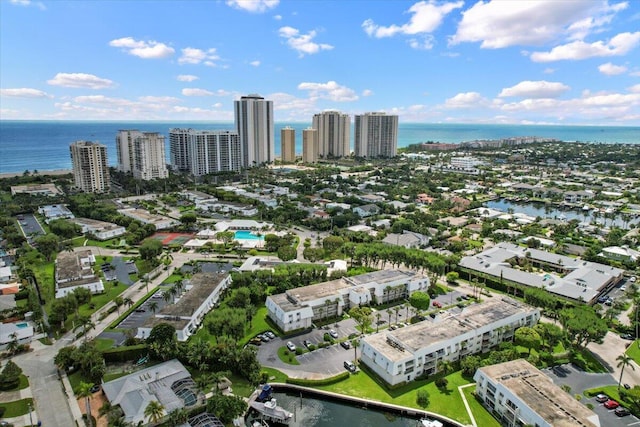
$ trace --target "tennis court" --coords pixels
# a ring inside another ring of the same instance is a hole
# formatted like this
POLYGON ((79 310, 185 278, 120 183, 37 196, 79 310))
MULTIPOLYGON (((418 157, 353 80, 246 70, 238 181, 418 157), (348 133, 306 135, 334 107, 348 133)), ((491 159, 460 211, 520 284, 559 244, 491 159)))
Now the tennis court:
POLYGON ((185 233, 155 233, 151 238, 161 241, 164 246, 175 245, 182 245, 193 238, 194 236, 193 234, 185 233))

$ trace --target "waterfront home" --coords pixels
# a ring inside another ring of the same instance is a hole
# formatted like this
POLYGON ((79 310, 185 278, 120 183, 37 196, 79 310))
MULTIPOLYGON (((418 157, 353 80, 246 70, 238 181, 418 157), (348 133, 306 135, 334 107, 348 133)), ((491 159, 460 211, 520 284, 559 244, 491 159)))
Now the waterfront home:
POLYGON ((440 362, 444 360, 455 362, 468 355, 487 352, 504 341, 512 341, 516 329, 522 326, 534 326, 540 318, 540 310, 507 297, 497 297, 484 302, 470 305, 461 309, 453 309, 439 316, 391 331, 387 330, 364 337, 360 342, 361 361, 379 377, 391 386, 413 381, 418 377, 435 375, 440 369, 440 362))

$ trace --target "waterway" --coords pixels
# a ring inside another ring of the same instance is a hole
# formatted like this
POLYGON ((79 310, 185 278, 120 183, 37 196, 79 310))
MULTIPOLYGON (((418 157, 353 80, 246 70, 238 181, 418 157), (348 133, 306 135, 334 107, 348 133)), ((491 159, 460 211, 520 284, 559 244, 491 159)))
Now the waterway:
POLYGON ((277 400, 278 405, 294 413, 294 418, 289 427, 334 427, 338 426, 359 427, 376 427, 380 426, 401 427, 417 427, 417 420, 392 414, 339 403, 331 401, 312 398, 291 393, 276 392, 272 394, 277 400))
POLYGON ((632 224, 636 224, 640 221, 640 217, 630 217, 624 220, 621 214, 616 214, 612 217, 608 214, 606 218, 602 212, 595 216, 591 210, 587 211, 580 209, 559 209, 551 205, 546 205, 542 203, 517 203, 504 199, 499 199, 485 203, 486 207, 506 212, 512 209, 514 213, 523 213, 532 217, 538 217, 552 219, 561 219, 567 221, 576 220, 587 223, 594 223, 609 227, 613 225, 626 229, 632 224))

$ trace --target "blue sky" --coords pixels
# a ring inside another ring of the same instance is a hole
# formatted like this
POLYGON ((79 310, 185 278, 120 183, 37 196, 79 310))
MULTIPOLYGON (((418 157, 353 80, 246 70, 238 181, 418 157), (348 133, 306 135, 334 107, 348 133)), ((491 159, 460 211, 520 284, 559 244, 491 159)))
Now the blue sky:
POLYGON ((313 114, 331 108, 353 115, 376 110, 400 115, 400 122, 640 125, 640 1, 561 0, 535 1, 520 0, 448 1, 354 0, 317 1, 307 0, 88 1, 0 0, 0 119, 119 120, 233 120, 233 100, 254 92, 274 101, 276 121, 310 122, 313 114))

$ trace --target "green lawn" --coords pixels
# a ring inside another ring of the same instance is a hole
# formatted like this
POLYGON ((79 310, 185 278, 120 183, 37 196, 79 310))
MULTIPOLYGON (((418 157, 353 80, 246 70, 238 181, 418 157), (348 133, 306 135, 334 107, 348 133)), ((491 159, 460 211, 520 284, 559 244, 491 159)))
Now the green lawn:
POLYGON ((640 365, 640 340, 633 341, 626 351, 626 354, 632 358, 636 363, 640 365))
POLYGON ((94 341, 98 350, 103 351, 109 349, 113 347, 114 341, 113 339, 101 338, 95 338, 94 341))
POLYGON ((475 386, 462 389, 465 396, 478 426, 487 427, 500 427, 500 423, 494 418, 476 398, 474 394, 475 386))
POLYGON ((419 408, 416 403, 417 390, 426 390, 430 396, 430 403, 426 410, 432 411, 454 419, 464 424, 470 424, 470 420, 457 387, 470 383, 463 378, 460 372, 456 372, 447 376, 448 382, 447 388, 443 390, 438 389, 433 381, 416 381, 394 390, 387 390, 365 372, 361 370, 358 374, 350 376, 347 380, 329 385, 316 387, 316 388, 350 396, 366 398, 408 407, 419 408))
POLYGON ((28 414, 29 410, 29 404, 33 409, 33 402, 32 398, 27 398, 16 401, 8 402, 3 402, 1 405, 5 407, 5 411, 3 415, 4 418, 11 418, 26 414, 28 414))
MULTIPOLYGON (((239 341, 239 345, 244 345, 253 337, 259 333, 270 330, 277 334, 277 330, 269 325, 266 320, 267 310, 265 306, 258 308, 253 318, 251 327, 245 332, 245 336, 239 341)), ((192 340, 204 340, 212 343, 216 343, 216 338, 210 334, 205 326, 199 328, 195 335, 190 338, 192 340)), ((206 325, 206 315, 204 320, 202 325, 206 325)))
POLYGON ((295 365, 299 365, 299 363, 295 356, 297 356, 296 355, 294 351, 293 353, 288 350, 286 346, 283 346, 278 349, 278 356, 281 361, 288 364, 295 365))

